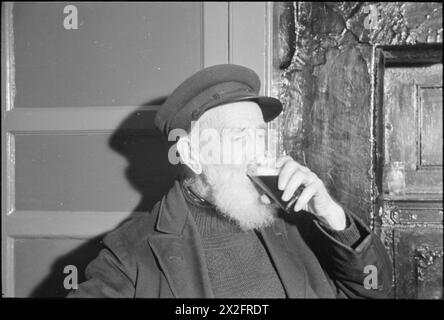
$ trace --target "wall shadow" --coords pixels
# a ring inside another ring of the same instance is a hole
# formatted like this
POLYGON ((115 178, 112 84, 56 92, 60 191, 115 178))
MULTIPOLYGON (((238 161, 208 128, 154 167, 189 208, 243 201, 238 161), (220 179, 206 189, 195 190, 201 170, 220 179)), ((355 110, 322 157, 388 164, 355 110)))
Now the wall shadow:
MULTIPOLYGON (((161 105, 167 97, 163 97, 143 103, 140 108, 125 118, 111 136, 108 142, 111 149, 127 159, 127 166, 124 173, 126 178, 132 187, 140 193, 141 197, 139 202, 126 219, 119 224, 120 225, 140 212, 149 212, 156 202, 160 200, 172 186, 178 173, 177 167, 170 164, 168 160, 168 151, 172 143, 167 141, 153 126, 155 111, 144 111, 142 107, 153 105, 161 105)), ((62 272, 67 265, 77 266, 79 283, 85 281, 84 272, 89 262, 97 256, 101 248, 101 241, 106 232, 90 239, 75 249, 56 259, 51 266, 51 270, 48 274, 36 287, 31 293, 29 297, 64 297, 70 292, 63 287, 63 281, 66 275, 62 272)))

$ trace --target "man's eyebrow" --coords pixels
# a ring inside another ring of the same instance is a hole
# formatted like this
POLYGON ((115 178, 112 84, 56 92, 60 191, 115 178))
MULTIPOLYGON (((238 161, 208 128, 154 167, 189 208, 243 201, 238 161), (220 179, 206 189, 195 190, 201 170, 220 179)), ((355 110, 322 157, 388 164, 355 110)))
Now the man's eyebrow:
POLYGON ((267 125, 266 124, 262 124, 255 127, 256 128, 248 127, 241 127, 241 132, 243 132, 248 129, 249 130, 253 129, 256 130, 258 129, 265 130, 267 129, 267 125))
POLYGON ((248 129, 261 129, 266 130, 268 127, 266 123, 258 125, 256 127, 252 128, 252 127, 247 125, 247 126, 232 127, 228 126, 223 126, 222 128, 223 130, 228 129, 240 129, 242 132, 248 129))
POLYGON ((256 127, 259 129, 267 129, 268 127, 269 126, 265 123, 261 124, 256 127))

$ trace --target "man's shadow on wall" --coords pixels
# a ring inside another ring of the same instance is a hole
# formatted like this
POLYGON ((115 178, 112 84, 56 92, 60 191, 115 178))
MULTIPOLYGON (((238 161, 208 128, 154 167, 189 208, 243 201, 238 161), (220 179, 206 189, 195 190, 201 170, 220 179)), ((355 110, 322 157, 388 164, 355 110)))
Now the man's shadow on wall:
MULTIPOLYGON (((149 212, 155 203, 161 199, 171 187, 177 175, 177 166, 172 166, 168 160, 168 150, 171 145, 154 127, 153 123, 155 111, 143 111, 145 106, 160 105, 167 99, 163 97, 145 103, 137 110, 125 118, 109 139, 109 145, 111 149, 126 158, 128 164, 125 170, 125 176, 131 186, 141 194, 141 198, 138 204, 129 215, 120 225, 137 214, 149 212)), ((60 257, 52 264, 50 272, 32 292, 30 297, 64 297, 71 291, 64 288, 64 280, 67 275, 63 273, 66 265, 75 265, 78 271, 78 283, 85 281, 84 272, 87 264, 97 256, 101 248, 101 241, 106 232, 87 241, 72 251, 60 257)))

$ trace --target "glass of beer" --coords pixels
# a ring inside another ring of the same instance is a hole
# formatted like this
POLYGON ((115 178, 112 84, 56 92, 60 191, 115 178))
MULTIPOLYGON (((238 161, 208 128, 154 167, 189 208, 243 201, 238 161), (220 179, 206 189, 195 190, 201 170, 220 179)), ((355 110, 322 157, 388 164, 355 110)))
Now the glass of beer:
POLYGON ((291 211, 303 190, 303 185, 300 186, 289 200, 285 202, 281 198, 283 191, 278 189, 278 180, 280 169, 275 166, 276 159, 272 158, 267 158, 264 162, 260 163, 252 163, 248 165, 247 170, 247 175, 257 187, 261 190, 270 198, 272 202, 276 203, 280 208, 287 212, 291 212, 291 211))

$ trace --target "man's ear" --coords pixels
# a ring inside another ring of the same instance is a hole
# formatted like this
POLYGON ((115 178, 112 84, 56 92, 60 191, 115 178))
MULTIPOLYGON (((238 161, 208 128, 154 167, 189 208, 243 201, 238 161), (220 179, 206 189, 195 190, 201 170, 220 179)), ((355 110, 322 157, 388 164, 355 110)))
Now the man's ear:
POLYGON ((195 174, 199 175, 202 171, 202 167, 199 161, 199 155, 193 147, 190 140, 187 136, 183 136, 178 140, 176 148, 179 153, 180 158, 182 163, 191 169, 195 174))

